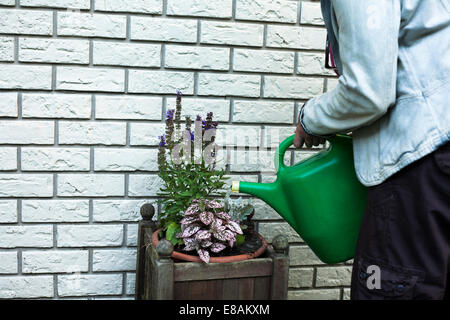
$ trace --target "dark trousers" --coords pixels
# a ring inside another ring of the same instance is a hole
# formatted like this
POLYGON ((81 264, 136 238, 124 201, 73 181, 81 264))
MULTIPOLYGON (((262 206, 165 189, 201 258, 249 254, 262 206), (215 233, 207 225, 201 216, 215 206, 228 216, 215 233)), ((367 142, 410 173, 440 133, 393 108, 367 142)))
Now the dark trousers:
POLYGON ((442 146, 438 150, 409 165, 379 185, 369 188, 367 205, 359 235, 353 266, 351 289, 351 299, 448 299, 450 283, 449 279, 450 260, 450 142, 442 146))

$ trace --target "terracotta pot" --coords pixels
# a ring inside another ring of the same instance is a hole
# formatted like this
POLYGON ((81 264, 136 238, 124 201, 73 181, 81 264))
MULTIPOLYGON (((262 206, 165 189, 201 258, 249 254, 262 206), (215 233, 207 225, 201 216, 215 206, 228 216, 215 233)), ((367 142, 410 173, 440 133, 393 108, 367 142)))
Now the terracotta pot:
MULTIPOLYGON (((262 246, 256 251, 252 253, 229 256, 219 257, 210 257, 210 263, 217 263, 234 262, 246 260, 256 258, 266 251, 268 245, 266 241, 262 236, 258 234, 258 236, 262 242, 262 246)), ((185 261, 194 262, 204 262, 197 256, 182 253, 174 250, 171 256, 172 258, 185 261)), ((158 237, 161 230, 160 228, 153 233, 152 238, 152 243, 155 249, 159 241, 158 237)))

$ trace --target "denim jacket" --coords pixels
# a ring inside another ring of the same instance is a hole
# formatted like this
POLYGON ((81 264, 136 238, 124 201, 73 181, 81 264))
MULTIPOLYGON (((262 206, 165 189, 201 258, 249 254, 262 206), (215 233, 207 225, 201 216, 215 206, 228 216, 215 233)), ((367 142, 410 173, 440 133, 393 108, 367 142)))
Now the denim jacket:
POLYGON ((322 11, 328 32, 334 58, 340 76, 336 88, 307 102, 302 109, 300 115, 301 123, 307 133, 322 136, 337 133, 353 132, 354 159, 357 176, 361 183, 367 186, 377 185, 407 165, 432 152, 450 139, 450 0, 321 0, 322 11))

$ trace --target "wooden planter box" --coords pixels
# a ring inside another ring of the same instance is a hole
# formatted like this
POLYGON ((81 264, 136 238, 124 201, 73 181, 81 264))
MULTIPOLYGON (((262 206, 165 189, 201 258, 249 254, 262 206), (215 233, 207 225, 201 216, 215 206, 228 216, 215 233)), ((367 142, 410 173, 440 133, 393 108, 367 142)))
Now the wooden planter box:
POLYGON ((274 238, 273 246, 269 246, 265 254, 257 258, 238 262, 224 263, 212 263, 208 264, 191 262, 174 262, 171 256, 174 247, 168 240, 160 240, 156 249, 152 245, 152 234, 158 228, 152 220, 154 209, 151 204, 145 204, 141 209, 141 214, 143 218, 139 223, 138 237, 136 283, 135 300, 155 300, 159 299, 170 300, 253 300, 286 299, 287 295, 289 264, 289 248, 287 238, 281 235, 274 238))

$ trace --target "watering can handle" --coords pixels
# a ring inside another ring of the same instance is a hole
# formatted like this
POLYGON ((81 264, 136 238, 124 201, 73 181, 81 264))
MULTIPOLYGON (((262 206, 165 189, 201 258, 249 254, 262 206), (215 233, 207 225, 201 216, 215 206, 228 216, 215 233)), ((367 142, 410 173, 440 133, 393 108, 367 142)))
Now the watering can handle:
MULTIPOLYGON (((290 146, 293 145, 295 134, 285 139, 279 146, 275 154, 275 168, 277 172, 281 169, 285 169, 286 167, 284 163, 284 157, 285 153, 290 146)), ((341 135, 337 135, 327 138, 331 145, 333 143, 337 137, 341 137, 341 135)), ((348 138, 350 137, 345 137, 348 138)))

